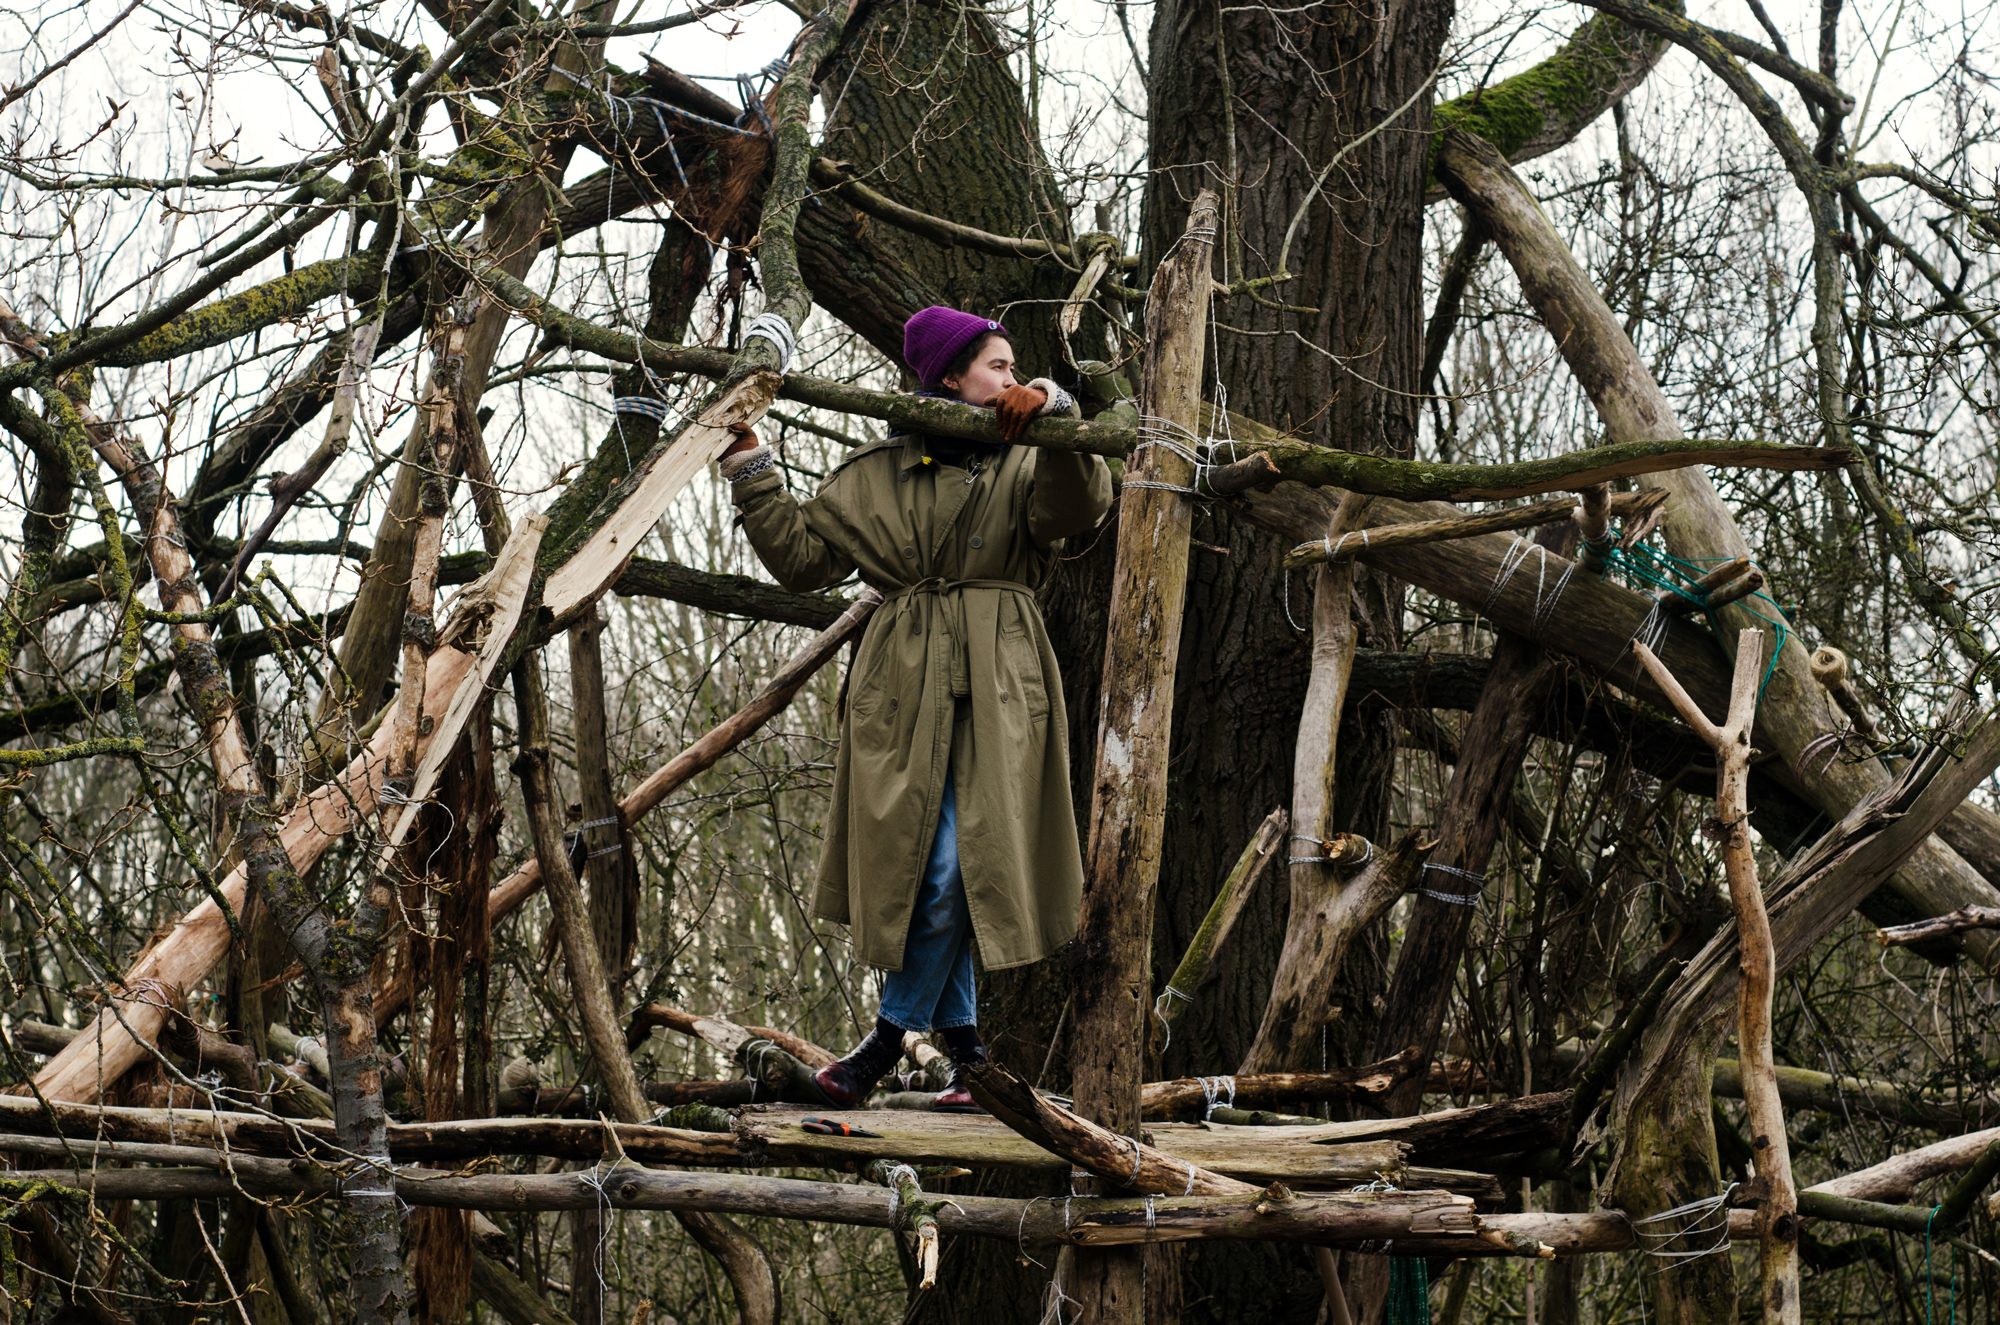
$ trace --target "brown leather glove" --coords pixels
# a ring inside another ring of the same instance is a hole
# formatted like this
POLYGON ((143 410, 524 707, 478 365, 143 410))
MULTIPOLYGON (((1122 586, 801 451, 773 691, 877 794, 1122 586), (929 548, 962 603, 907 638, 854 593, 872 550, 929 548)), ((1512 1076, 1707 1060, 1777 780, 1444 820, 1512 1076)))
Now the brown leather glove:
POLYGON ((1017 384, 999 393, 991 402, 995 409, 1002 438, 1009 443, 1015 441, 1046 405, 1048 397, 1042 390, 1023 384, 1017 384))
POLYGON ((737 434, 737 439, 723 452, 723 456, 733 455, 753 449, 761 443, 753 425, 741 423, 729 424, 730 430, 737 434))

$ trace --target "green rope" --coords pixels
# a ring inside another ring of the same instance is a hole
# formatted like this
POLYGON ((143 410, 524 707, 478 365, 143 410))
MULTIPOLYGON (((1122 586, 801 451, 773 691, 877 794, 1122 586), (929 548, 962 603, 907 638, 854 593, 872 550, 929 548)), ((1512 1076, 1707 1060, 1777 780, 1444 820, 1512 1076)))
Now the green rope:
POLYGON ((1385 1313, 1385 1325, 1431 1325, 1427 1261, 1422 1257, 1404 1257, 1392 1258, 1391 1282, 1385 1313))
MULTIPOLYGON (((1721 563, 1731 558, 1713 558, 1690 561, 1641 545, 1630 548, 1614 548, 1607 556, 1607 568, 1620 571, 1630 586, 1667 591, 1706 611, 1708 594, 1697 586, 1703 572, 1700 562, 1721 563)), ((1746 612, 1773 627, 1775 643, 1759 687, 1760 702, 1789 634, 1782 612, 1768 594, 1761 590, 1737 602, 1746 612), (1776 616, 1768 616, 1749 604, 1752 598, 1760 598, 1770 605, 1776 616)))
MULTIPOLYGON (((1925 1238, 1925 1291, 1926 1325, 1932 1325, 1933 1320, 1932 1305, 1932 1247, 1931 1224, 1942 1205, 1932 1209, 1926 1221, 1925 1238)), ((1956 1309, 1955 1259, 1948 1243, 1946 1252, 1947 1258, 1948 1283, 1950 1290, 1948 1314, 1948 1325, 1955 1325, 1956 1309)))

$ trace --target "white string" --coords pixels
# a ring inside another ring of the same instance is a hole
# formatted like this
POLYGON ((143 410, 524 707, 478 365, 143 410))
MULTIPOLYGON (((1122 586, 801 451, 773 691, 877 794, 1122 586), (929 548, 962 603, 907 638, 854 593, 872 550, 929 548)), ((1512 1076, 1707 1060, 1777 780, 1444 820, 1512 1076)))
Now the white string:
POLYGON ((1157 446, 1170 451, 1184 459, 1193 467, 1193 487, 1127 477, 1121 487, 1161 490, 1191 496, 1198 496, 1204 473, 1214 467, 1203 460, 1195 448, 1204 444, 1214 446, 1216 439, 1200 437, 1182 425, 1161 416, 1138 415, 1134 452, 1157 446))
POLYGON ((1036 1201, 1047 1200, 1053 1202, 1060 1198, 1053 1196, 1038 1196, 1029 1199, 1024 1206, 1017 1227, 1017 1250, 1024 1261, 1031 1263, 1042 1269, 1049 1268, 1027 1253, 1025 1246, 1025 1222, 1036 1201))
POLYGON ((1322 538, 1325 560, 1329 562, 1335 560, 1348 538, 1358 533, 1362 541, 1364 550, 1368 550, 1370 529, 1365 528, 1358 531, 1347 531, 1342 533, 1336 542, 1330 534, 1322 538))
POLYGON ((1139 1141, 1132 1138, 1131 1142, 1134 1153, 1134 1163, 1132 1173, 1127 1185, 1136 1187, 1143 1157, 1143 1147, 1139 1141))
POLYGON ((1727 1204, 1738 1184, 1732 1183, 1718 1195, 1699 1199, 1633 1222, 1638 1236, 1665 1244, 1680 1238, 1710 1233, 1718 1235, 1713 1245, 1690 1251, 1672 1251, 1647 1247, 1642 1248, 1646 1255, 1665 1260, 1687 1260, 1726 1251, 1730 1243, 1727 1204), (1639 1226, 1683 1217, 1692 1216, 1687 1224, 1671 1231, 1648 1231, 1639 1226), (1712 1216, 1718 1216, 1713 1223, 1708 1222, 1712 1216))
MULTIPOLYGON (((612 1220, 612 1210, 610 1197, 604 1186, 602 1169, 605 1162, 600 1158, 587 1173, 579 1173, 579 1180, 596 1192, 599 1202, 599 1234, 593 1257, 593 1266, 598 1282, 598 1325, 603 1325, 603 1304, 608 1295, 608 1286, 604 1273, 604 1250, 609 1237, 612 1220)), ((613 1169, 618 1166, 614 1160, 613 1169)))
MULTIPOLYGON (((1642 644, 1650 651, 1656 653, 1668 630, 1668 618, 1662 610, 1662 603, 1657 598, 1627 643, 1625 653, 1632 653, 1632 644, 1642 644)), ((1632 658, 1632 665, 1636 674, 1643 669, 1635 654, 1632 658)))
POLYGON ((1171 1022, 1161 1006, 1163 1002, 1168 1003, 1169 1011, 1172 1005, 1170 999, 1178 999, 1184 1003, 1191 1003, 1191 996, 1168 984, 1154 1002, 1153 1009, 1163 1028, 1164 1036, 1162 1051, 1163 1055, 1171 1044, 1171 1022))
POLYGON ((742 339, 745 343, 752 338, 764 338, 777 348, 779 360, 778 370, 781 374, 787 372, 796 344, 796 335, 788 321, 780 315, 770 311, 761 313, 745 328, 742 339))
POLYGON ((1144 1197, 1144 1204, 1146 1213, 1147 1229, 1150 1235, 1156 1228, 1156 1212, 1155 1203, 1158 1197, 1149 1194, 1144 1197))
POLYGON ((1574 571, 1577 563, 1565 560, 1552 588, 1549 583, 1549 549, 1518 533, 1501 562, 1481 613, 1489 618, 1505 586, 1532 553, 1538 558, 1537 584, 1532 618, 1537 631, 1545 632, 1574 571))
POLYGON ((1224 1100, 1220 1107, 1234 1108, 1236 1085, 1234 1076, 1198 1077, 1205 1099, 1204 1121, 1211 1119, 1220 1099, 1224 1100))
POLYGON ((1183 1194, 1184 1196, 1192 1194, 1196 1171, 1191 1161, 1182 1160, 1187 1171, 1187 1184, 1183 1194))

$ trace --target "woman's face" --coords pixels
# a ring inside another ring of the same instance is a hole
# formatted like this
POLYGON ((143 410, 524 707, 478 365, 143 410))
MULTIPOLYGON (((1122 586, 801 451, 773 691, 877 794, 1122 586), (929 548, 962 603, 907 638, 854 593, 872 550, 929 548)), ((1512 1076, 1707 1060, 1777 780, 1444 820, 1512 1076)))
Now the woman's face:
POLYGON ((987 405, 1004 390, 1017 384, 1013 371, 1015 357, 1013 348, 1004 337, 989 334, 978 350, 971 365, 963 374, 946 375, 942 384, 962 402, 977 405, 987 405))

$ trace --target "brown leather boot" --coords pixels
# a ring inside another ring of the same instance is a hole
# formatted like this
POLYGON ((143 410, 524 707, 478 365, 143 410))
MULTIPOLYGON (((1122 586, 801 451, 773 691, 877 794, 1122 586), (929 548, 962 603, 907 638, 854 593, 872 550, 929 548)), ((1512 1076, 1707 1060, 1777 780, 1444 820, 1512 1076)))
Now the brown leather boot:
POLYGON ((901 1057, 903 1030, 879 1017, 876 1025, 864 1040, 844 1057, 814 1073, 812 1079, 832 1108, 855 1109, 864 1101, 875 1085, 901 1057))

